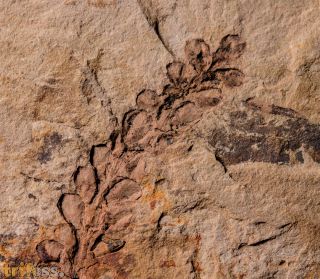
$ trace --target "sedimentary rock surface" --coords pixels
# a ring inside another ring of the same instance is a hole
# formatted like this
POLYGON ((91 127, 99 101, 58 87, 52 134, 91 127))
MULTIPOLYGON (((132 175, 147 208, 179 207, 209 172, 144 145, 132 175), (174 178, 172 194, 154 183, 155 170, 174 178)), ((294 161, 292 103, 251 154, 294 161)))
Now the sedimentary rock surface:
POLYGON ((316 278, 320 276, 320 207, 320 155, 319 72, 320 42, 319 1, 174 1, 141 0, 135 1, 100 0, 28 1, 4 1, 0 3, 0 62, 0 111, 2 118, 0 141, 1 154, 0 173, 1 208, 0 257, 7 269, 0 270, 7 277, 19 278, 27 264, 42 271, 46 268, 63 278, 147 278, 209 278, 316 278))

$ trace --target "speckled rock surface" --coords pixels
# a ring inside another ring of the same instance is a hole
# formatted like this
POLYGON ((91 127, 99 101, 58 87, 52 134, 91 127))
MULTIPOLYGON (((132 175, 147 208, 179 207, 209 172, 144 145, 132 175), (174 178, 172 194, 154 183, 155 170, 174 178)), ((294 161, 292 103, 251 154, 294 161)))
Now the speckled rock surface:
POLYGON ((318 278, 320 274, 320 42, 319 1, 281 1, 137 0, 129 1, 115 0, 15 1, 0 1, 0 113, 2 121, 0 128, 0 243, 1 273, 9 274, 2 266, 9 264, 12 278, 19 278, 19 270, 13 271, 14 266, 30 263, 35 267, 55 267, 63 278, 106 279, 142 278, 149 279, 172 278, 220 279, 229 278, 318 278))

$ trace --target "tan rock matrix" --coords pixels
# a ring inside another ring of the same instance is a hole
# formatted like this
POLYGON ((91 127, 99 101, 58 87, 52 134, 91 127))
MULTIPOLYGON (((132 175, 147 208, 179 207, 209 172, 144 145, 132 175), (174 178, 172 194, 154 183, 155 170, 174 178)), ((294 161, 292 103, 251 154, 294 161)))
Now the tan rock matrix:
POLYGON ((1 206, 0 257, 2 264, 0 271, 5 278, 33 277, 48 278, 47 270, 53 278, 105 279, 144 278, 149 279, 172 278, 222 279, 227 278, 318 278, 320 274, 319 198, 320 190, 319 58, 320 54, 319 1, 189 1, 185 0, 93 1, 43 1, 27 0, 0 2, 0 35, 2 68, 0 72, 0 111, 3 120, 0 137, 1 157, 0 188, 3 199, 1 206))

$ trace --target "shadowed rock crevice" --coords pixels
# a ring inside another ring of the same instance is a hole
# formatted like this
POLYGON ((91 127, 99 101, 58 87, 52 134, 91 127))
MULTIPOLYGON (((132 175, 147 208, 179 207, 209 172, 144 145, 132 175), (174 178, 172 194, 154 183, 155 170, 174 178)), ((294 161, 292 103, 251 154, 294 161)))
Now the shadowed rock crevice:
POLYGON ((160 24, 159 20, 156 15, 155 15, 151 9, 151 7, 146 7, 149 6, 145 4, 143 0, 137 0, 137 2, 143 14, 149 25, 152 29, 165 49, 169 52, 172 57, 175 57, 175 55, 173 51, 163 37, 162 33, 160 31, 160 24))

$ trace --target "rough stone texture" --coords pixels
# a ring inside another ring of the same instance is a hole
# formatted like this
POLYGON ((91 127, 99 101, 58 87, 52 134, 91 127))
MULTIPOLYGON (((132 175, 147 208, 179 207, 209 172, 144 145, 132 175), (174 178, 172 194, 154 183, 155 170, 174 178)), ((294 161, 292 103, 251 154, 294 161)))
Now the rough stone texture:
POLYGON ((205 278, 316 278, 320 276, 320 181, 320 40, 319 1, 298 0, 282 1, 137 0, 129 1, 113 0, 17 1, 0 1, 0 111, 2 122, 0 129, 0 192, 2 199, 0 206, 0 260, 15 265, 20 262, 57 266, 69 278, 146 278, 205 278))

